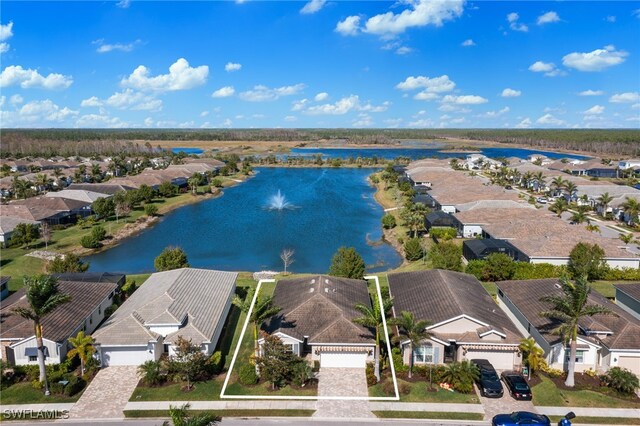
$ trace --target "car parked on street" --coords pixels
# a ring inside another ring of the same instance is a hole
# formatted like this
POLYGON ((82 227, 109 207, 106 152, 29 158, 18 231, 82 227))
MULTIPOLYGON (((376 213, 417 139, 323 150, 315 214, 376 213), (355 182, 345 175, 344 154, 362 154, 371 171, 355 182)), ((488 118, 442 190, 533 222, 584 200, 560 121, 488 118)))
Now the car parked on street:
POLYGON ((479 370, 479 376, 476 382, 482 396, 490 398, 499 398, 503 396, 503 388, 496 371, 490 362, 484 359, 472 359, 471 363, 477 366, 479 370))
POLYGON ((492 426, 507 426, 530 425, 541 425, 548 426, 552 425, 548 416, 524 411, 519 411, 508 414, 499 414, 493 417, 492 422, 492 426))
POLYGON ((505 384, 510 394, 514 399, 519 400, 525 400, 529 401, 532 400, 532 395, 531 390, 529 386, 523 376, 519 373, 511 371, 506 371, 501 373, 501 377, 505 384))

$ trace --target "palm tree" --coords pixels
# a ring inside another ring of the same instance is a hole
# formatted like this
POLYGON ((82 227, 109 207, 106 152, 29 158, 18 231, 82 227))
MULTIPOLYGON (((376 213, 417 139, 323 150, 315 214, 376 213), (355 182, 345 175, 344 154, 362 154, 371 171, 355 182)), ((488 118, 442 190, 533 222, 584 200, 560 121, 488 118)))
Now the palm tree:
POLYGON ((591 288, 587 282, 587 278, 583 276, 578 278, 573 282, 564 277, 560 279, 560 283, 562 294, 558 295, 548 295, 539 299, 543 302, 549 303, 551 309, 540 313, 541 316, 558 321, 559 325, 553 330, 554 334, 560 335, 565 343, 570 342, 570 355, 568 363, 568 370, 565 385, 569 387, 574 387, 574 376, 577 344, 578 324, 582 318, 597 315, 615 315, 611 310, 601 305, 587 304, 591 288))
POLYGON ((626 200, 621 206, 625 213, 629 217, 628 224, 634 226, 638 221, 638 216, 640 213, 640 203, 637 199, 626 197, 625 200, 626 200))
POLYGON ((534 177, 533 173, 529 172, 526 172, 521 176, 520 185, 526 189, 529 189, 529 186, 534 177))
POLYGON ((626 244, 628 244, 633 240, 634 236, 632 233, 625 234, 621 233, 619 236, 620 240, 626 244))
POLYGON ((566 181, 560 176, 553 178, 550 185, 555 191, 554 190, 554 195, 562 191, 567 181, 566 181))
MULTIPOLYGON (((179 407, 170 405, 169 413, 173 426, 213 426, 218 424, 221 420, 221 418, 212 414, 206 413, 190 416, 188 411, 190 407, 189 402, 179 407)), ((162 426, 170 426, 169 421, 164 421, 162 426)))
POLYGON ((574 182, 570 181, 567 181, 564 186, 565 191, 566 191, 568 196, 570 201, 574 196, 574 195, 577 190, 577 186, 574 182))
POLYGON ((37 343, 37 355, 40 373, 39 380, 44 383, 45 395, 50 395, 47 381, 44 355, 43 332, 41 322, 44 316, 70 300, 70 296, 59 292, 57 279, 51 276, 39 275, 24 278, 25 294, 28 306, 14 308, 12 311, 23 318, 33 322, 36 341, 37 343))
POLYGON ((392 298, 383 298, 382 303, 383 307, 383 311, 380 310, 380 305, 378 297, 374 295, 373 300, 373 308, 359 302, 355 305, 355 309, 363 315, 352 320, 354 323, 375 329, 376 335, 376 348, 374 373, 379 382, 380 379, 380 343, 381 329, 383 326, 383 315, 387 317, 393 305, 393 301, 392 298))
POLYGON ((89 335, 85 335, 84 331, 79 331, 75 337, 70 337, 68 340, 73 347, 66 355, 71 359, 78 355, 81 363, 81 374, 85 375, 85 367, 87 362, 97 350, 93 345, 94 341, 93 337, 89 335))
MULTIPOLYGON (((263 297, 257 296, 255 304, 251 313, 250 320, 252 322, 253 326, 254 343, 256 355, 258 354, 258 331, 262 323, 279 312, 280 312, 281 308, 273 305, 273 301, 272 296, 263 297)), ((236 295, 232 301, 233 304, 246 314, 249 312, 255 291, 250 290, 244 299, 237 295, 236 295)))
POLYGON ((389 324, 398 326, 402 331, 406 339, 410 345, 410 358, 409 373, 408 377, 411 379, 414 362, 414 352, 415 348, 420 346, 424 340, 429 338, 430 334, 426 329, 431 323, 425 320, 416 321, 412 312, 402 311, 399 317, 390 320, 389 324))
POLYGON ((577 211, 571 215, 571 222, 575 224, 581 224, 585 222, 589 222, 589 220, 585 212, 581 211, 577 211))
POLYGON ((22 198, 26 199, 28 197, 31 187, 31 185, 29 181, 20 178, 15 176, 12 182, 12 188, 16 198, 22 198))
POLYGON ((561 217, 562 213, 568 211, 568 204, 565 199, 561 198, 559 198, 549 207, 549 211, 550 210, 557 214, 558 217, 561 217))
POLYGON ((451 385, 456 390, 465 393, 473 392, 473 384, 479 377, 480 372, 478 367, 467 360, 460 362, 454 362, 446 365, 443 373, 441 377, 443 381, 451 385))
POLYGON ((197 191, 200 180, 198 176, 194 175, 188 179, 188 184, 190 187, 192 191, 192 195, 197 195, 197 191))
POLYGON ((607 192, 605 192, 599 196, 597 200, 599 205, 601 205, 603 208, 602 212, 602 216, 606 216, 607 210, 609 204, 613 199, 613 197, 607 192))
POLYGON ((537 192, 541 192, 545 185, 545 177, 543 173, 544 172, 538 172, 534 175, 534 179, 537 185, 537 192))
POLYGON ((544 357, 544 351, 538 346, 533 338, 529 337, 521 340, 519 347, 520 351, 522 352, 528 368, 528 379, 530 379, 532 371, 537 371, 543 368, 546 364, 544 357))
POLYGON ((45 193, 49 187, 49 186, 52 182, 52 181, 49 176, 43 173, 40 173, 35 176, 35 182, 37 186, 42 187, 42 192, 45 193))

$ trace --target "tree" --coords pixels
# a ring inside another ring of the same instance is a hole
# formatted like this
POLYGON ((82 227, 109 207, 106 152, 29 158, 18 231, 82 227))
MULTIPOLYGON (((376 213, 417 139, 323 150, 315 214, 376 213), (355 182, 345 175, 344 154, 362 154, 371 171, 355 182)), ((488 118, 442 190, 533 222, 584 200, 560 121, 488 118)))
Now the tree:
MULTIPOLYGON (((261 297, 257 296, 255 304, 251 313, 250 320, 253 325, 254 345, 255 353, 258 354, 258 331, 262 323, 279 312, 280 312, 281 308, 273 305, 273 301, 272 296, 261 297)), ((232 303, 236 306, 243 312, 248 314, 250 309, 254 294, 253 290, 249 291, 244 299, 237 295, 233 298, 232 303)))
POLYGON ((389 324, 398 326, 403 334, 400 338, 406 338, 410 346, 410 358, 409 373, 408 377, 411 378, 414 364, 414 354, 415 348, 420 346, 424 340, 429 338, 430 334, 426 329, 431 323, 425 320, 416 320, 412 312, 402 311, 399 317, 393 318, 389 321, 389 324))
POLYGON ((620 206, 628 217, 628 225, 635 226, 638 222, 638 217, 640 213, 640 202, 633 198, 625 197, 625 202, 620 206))
POLYGON ((200 346, 192 343, 191 339, 188 340, 179 335, 175 344, 175 354, 172 358, 172 362, 173 368, 179 372, 184 380, 187 382, 186 389, 188 390, 192 388, 192 382, 201 377, 205 372, 207 359, 200 346))
POLYGON ((468 393, 473 391, 473 382, 478 379, 480 373, 478 367, 467 360, 468 361, 454 362, 446 365, 442 377, 443 381, 450 384, 454 389, 460 392, 468 393))
POLYGON ((82 272, 85 272, 90 267, 89 263, 82 262, 80 258, 76 255, 72 253, 67 253, 69 254, 55 256, 53 260, 49 261, 46 268, 48 272, 52 274, 55 273, 82 272))
POLYGON ((483 276, 483 281, 494 281, 492 282, 508 280, 512 278, 515 272, 515 264, 512 258, 504 253, 493 253, 486 257, 486 263, 483 276))
POLYGON ((82 247, 86 248, 93 249, 97 248, 101 246, 100 240, 98 240, 95 236, 91 235, 85 235, 80 239, 80 243, 82 247))
POLYGON ((292 249, 288 249, 284 248, 280 254, 280 257, 283 263, 284 269, 284 273, 286 276, 288 267, 295 262, 293 257, 296 251, 292 249))
POLYGON ((391 214, 387 213, 381 218, 383 228, 387 229, 391 229, 395 227, 396 225, 396 221, 395 217, 391 214))
POLYGON ((532 372, 540 370, 546 366, 546 362, 544 356, 544 351, 537 345, 535 341, 532 337, 527 337, 529 338, 522 339, 519 345, 519 348, 527 365, 528 369, 528 379, 530 379, 532 372))
POLYGON ((578 211, 573 213, 570 219, 572 224, 581 224, 585 222, 588 222, 589 220, 585 212, 581 211, 578 211))
POLYGON ((410 261, 415 261, 420 259, 425 255, 424 250, 421 243, 421 239, 416 237, 417 238, 412 238, 406 241, 404 245, 405 258, 410 261))
POLYGON ((198 186, 200 185, 201 181, 201 177, 198 173, 194 173, 188 180, 188 184, 191 189, 192 193, 192 195, 197 195, 198 186))
POLYGON ((561 217, 564 212, 568 211, 568 204, 564 198, 558 198, 548 209, 555 213, 559 217, 561 217))
POLYGON ((577 186, 574 182, 570 181, 566 181, 564 185, 564 188, 570 200, 574 198, 575 194, 577 191, 577 186))
POLYGON ((124 217, 128 216, 131 211, 131 205, 127 200, 124 200, 120 201, 116 201, 114 210, 116 217, 116 222, 118 223, 120 217, 124 217))
POLYGON ((52 230, 50 225, 46 222, 42 222, 40 228, 40 233, 41 237, 45 243, 45 249, 48 249, 48 244, 51 240, 52 236, 52 230))
POLYGON ((93 337, 89 335, 85 335, 84 331, 79 331, 75 337, 70 337, 68 340, 73 348, 67 353, 67 357, 71 359, 78 355, 81 363, 81 374, 85 375, 85 367, 87 363, 92 357, 96 350, 94 346, 94 341, 93 337))
POLYGON ((296 356, 285 346, 280 338, 276 336, 263 333, 264 340, 260 355, 256 359, 256 365, 260 373, 260 377, 272 384, 272 389, 276 389, 281 386, 290 375, 291 368, 296 362, 296 356))
POLYGON ((163 197, 165 198, 169 198, 174 196, 177 195, 179 188, 175 185, 174 185, 169 182, 164 182, 159 185, 158 190, 158 194, 163 197))
POLYGON ((43 337, 43 332, 41 322, 45 316, 63 304, 70 300, 70 296, 62 293, 59 291, 57 279, 51 276, 39 275, 24 278, 25 295, 28 305, 24 307, 17 307, 12 309, 12 312, 25 319, 33 322, 34 329, 37 346, 37 355, 39 367, 39 381, 44 383, 45 395, 50 395, 49 389, 46 377, 43 337))
POLYGON ((150 186, 143 184, 142 184, 137 191, 137 195, 140 202, 148 203, 152 202, 155 195, 154 191, 150 186))
POLYGON ((101 241, 105 239, 107 235, 105 228, 99 225, 92 228, 91 232, 91 236, 96 239, 96 240, 101 241))
POLYGON ((560 176, 553 178, 550 185, 551 188, 554 189, 554 195, 557 194, 562 191, 566 182, 561 176, 560 176))
POLYGON ((462 271, 462 259, 461 261, 462 251, 461 247, 454 243, 445 241, 438 244, 434 244, 431 248, 428 254, 428 258, 431 262, 434 269, 442 269, 456 271, 462 271))
POLYGON ((607 192, 605 192, 599 196, 597 200, 598 204, 602 206, 602 216, 605 216, 607 212, 608 206, 613 200, 613 197, 607 192))
POLYGON ((348 278, 358 279, 362 279, 366 268, 364 260, 362 258, 353 247, 343 247, 345 246, 339 248, 332 258, 332 262, 329 271, 329 275, 348 278))
POLYGON ((619 235, 619 239, 626 244, 628 244, 633 240, 634 236, 632 233, 622 233, 619 235))
POLYGON ((591 289, 585 277, 581 276, 572 282, 566 278, 560 278, 561 295, 548 295, 541 298, 540 300, 549 304, 551 309, 540 313, 541 316, 559 321, 560 324, 552 331, 555 334, 562 336, 564 343, 570 342, 570 355, 568 363, 568 370, 565 385, 569 387, 573 387, 577 345, 578 325, 579 321, 583 318, 598 315, 611 315, 614 313, 604 306, 592 304, 587 304, 591 289))
POLYGON ((606 263, 604 259, 605 253, 603 249, 596 244, 581 243, 576 244, 571 251, 567 268, 571 278, 576 279, 580 277, 584 277, 589 281, 593 281, 602 277, 606 271, 607 267, 606 263))
POLYGON ((24 223, 20 223, 15 228, 11 238, 12 245, 24 246, 28 249, 31 243, 35 242, 39 237, 39 230, 38 225, 34 224, 24 223))
POLYGON ((144 209, 146 215, 152 217, 157 215, 158 213, 158 209, 157 205, 153 204, 145 204, 144 209))
POLYGON ((138 368, 138 372, 142 379, 144 383, 148 386, 155 386, 161 383, 162 378, 160 369, 161 365, 159 361, 149 360, 142 364, 138 368))
POLYGON ((381 312, 379 299, 376 294, 373 298, 371 307, 361 303, 356 303, 355 308, 362 316, 353 319, 354 323, 375 329, 376 337, 376 352, 374 358, 375 360, 374 373, 377 379, 380 380, 380 344, 383 324, 383 317, 388 317, 393 305, 393 301, 390 297, 383 298, 382 303, 383 308, 381 312))
POLYGON ((12 190, 16 197, 17 198, 21 198, 25 199, 30 196, 32 192, 31 187, 31 183, 25 179, 21 179, 17 176, 15 176, 12 182, 12 190))
POLYGON ((179 247, 168 246, 164 249, 160 255, 155 258, 154 262, 154 266, 156 270, 160 272, 165 271, 182 268, 187 268, 191 265, 189 265, 186 253, 179 247))
MULTIPOLYGON (((179 407, 170 405, 169 412, 173 425, 174 426, 216 426, 221 420, 221 418, 212 414, 206 413, 195 415, 189 415, 190 404, 187 403, 179 407)), ((170 426, 169 421, 163 422, 163 426, 170 426)))
POLYGON ((111 216, 115 214, 115 204, 113 198, 99 198, 92 203, 92 209, 100 219, 107 219, 111 216))

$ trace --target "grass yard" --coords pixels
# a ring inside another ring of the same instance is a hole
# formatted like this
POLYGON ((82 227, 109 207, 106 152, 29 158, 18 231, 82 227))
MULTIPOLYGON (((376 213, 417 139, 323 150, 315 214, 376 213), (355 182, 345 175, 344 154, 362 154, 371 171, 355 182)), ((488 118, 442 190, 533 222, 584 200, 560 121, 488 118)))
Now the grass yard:
POLYGON ((69 397, 57 395, 45 396, 42 390, 35 389, 30 382, 20 382, 2 390, 1 401, 2 399, 2 404, 26 404, 49 403, 73 403, 78 400, 82 393, 80 392, 72 397, 69 397))
POLYGON ((532 387, 534 405, 542 406, 590 407, 619 408, 640 408, 640 404, 636 402, 622 399, 589 390, 565 390, 557 388, 553 382, 545 376, 541 376, 542 382, 532 387))
MULTIPOLYGON (((190 410, 189 414, 200 414, 207 413, 222 417, 237 417, 246 418, 269 417, 311 417, 315 412, 315 410, 277 410, 272 410, 190 410)), ((126 418, 169 418, 168 411, 164 410, 125 410, 124 414, 126 418)))
POLYGON ((433 412, 411 411, 373 411, 374 415, 379 418, 404 419, 426 419, 471 420, 483 420, 483 415, 479 413, 469 413, 447 412, 433 412))
MULTIPOLYGON (((440 403, 461 403, 478 404, 479 400, 475 393, 469 394, 465 394, 440 390, 433 392, 428 390, 428 384, 426 381, 412 382, 408 382, 398 378, 398 385, 399 389, 407 386, 410 390, 408 394, 401 393, 400 398, 400 402, 417 402, 440 403)), ((369 397, 387 397, 395 395, 384 392, 382 381, 381 382, 369 388, 369 397)))
POLYGON ((212 380, 195 383, 193 391, 185 392, 181 390, 183 383, 174 383, 158 387, 154 387, 138 386, 134 391, 130 399, 131 402, 144 401, 186 401, 190 400, 195 401, 214 400, 218 400, 225 377, 221 375, 212 380))
MULTIPOLYGON (((621 425, 638 425, 640 421, 634 418, 614 417, 586 417, 580 416, 576 418, 575 423, 585 424, 608 425, 618 424, 621 425)), ((548 416, 553 424, 557 424, 563 417, 561 416, 548 416)))

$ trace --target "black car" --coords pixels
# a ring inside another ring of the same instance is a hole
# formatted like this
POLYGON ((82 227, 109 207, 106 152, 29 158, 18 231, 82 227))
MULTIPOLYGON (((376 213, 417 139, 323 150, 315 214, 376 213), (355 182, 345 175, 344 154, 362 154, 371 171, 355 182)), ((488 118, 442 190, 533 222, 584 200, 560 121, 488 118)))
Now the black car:
POLYGON ((493 417, 492 422, 492 426, 507 426, 530 425, 539 425, 550 426, 551 424, 550 419, 545 415, 541 415, 529 412, 521 411, 518 412, 514 412, 510 414, 500 414, 493 417))
POLYGON ((516 372, 512 372, 506 371, 501 374, 501 376, 510 394, 514 399, 519 400, 525 400, 529 401, 532 399, 532 395, 531 390, 523 376, 516 372))
POLYGON ((494 368, 488 360, 480 359, 472 359, 471 363, 477 366, 479 370, 479 377, 477 381, 477 384, 480 391, 481 395, 490 398, 499 398, 503 396, 503 388, 499 378, 494 368))

